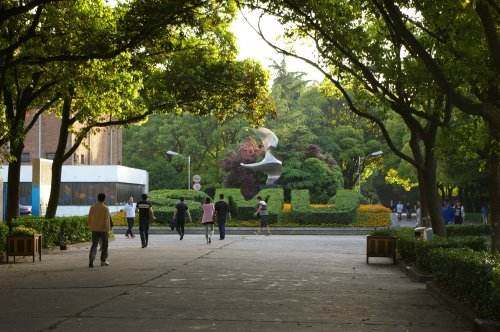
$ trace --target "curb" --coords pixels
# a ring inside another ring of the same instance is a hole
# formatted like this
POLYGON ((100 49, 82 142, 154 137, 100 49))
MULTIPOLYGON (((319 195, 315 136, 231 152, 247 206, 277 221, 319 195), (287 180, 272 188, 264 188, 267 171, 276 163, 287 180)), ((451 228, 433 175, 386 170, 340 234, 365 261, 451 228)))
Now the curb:
MULTIPOLYGON (((366 235, 377 228, 331 228, 293 228, 271 227, 271 233, 274 235, 366 235)), ((226 234, 231 235, 255 235, 257 228, 253 227, 226 227, 226 234)), ((176 230, 172 231, 169 227, 151 227, 149 230, 149 234, 177 234, 176 230)), ((200 227, 185 227, 185 234, 205 234, 205 229, 200 227)), ((115 234, 125 234, 127 227, 115 226, 113 230, 115 234)), ((134 228, 134 233, 139 231, 134 228)))
POLYGON ((399 268, 414 282, 425 283, 430 282, 433 280, 433 276, 431 275, 424 274, 418 271, 414 266, 406 264, 407 263, 401 262, 399 263, 398 264, 399 268))
POLYGON ((476 313, 464 304, 460 302, 456 299, 447 294, 443 291, 433 282, 426 282, 426 288, 431 294, 435 298, 439 301, 445 304, 448 308, 453 308, 455 312, 469 321, 473 327, 474 331, 479 332, 491 332, 500 331, 500 322, 491 320, 482 319, 476 317, 476 313))

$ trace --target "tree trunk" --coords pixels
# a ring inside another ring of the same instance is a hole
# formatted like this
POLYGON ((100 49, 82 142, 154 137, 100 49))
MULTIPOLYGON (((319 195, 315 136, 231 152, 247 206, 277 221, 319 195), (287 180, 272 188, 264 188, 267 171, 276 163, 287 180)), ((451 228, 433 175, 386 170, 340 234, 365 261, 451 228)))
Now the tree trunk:
POLYGON ((19 216, 20 190, 21 161, 22 152, 25 145, 21 142, 16 143, 14 140, 11 144, 11 148, 10 152, 13 158, 14 157, 13 161, 9 162, 8 175, 7 198, 6 220, 9 224, 10 228, 11 227, 13 219, 19 216))
POLYGON ((61 157, 58 159, 54 158, 52 165, 52 167, 51 190, 46 212, 45 217, 48 218, 54 218, 56 215, 58 204, 60 191, 62 168, 64 162, 61 157))
POLYGON ((66 159, 65 156, 69 132, 69 128, 72 123, 70 119, 71 101, 71 97, 66 97, 63 105, 61 117, 61 123, 57 147, 55 153, 52 165, 51 190, 45 217, 48 218, 54 218, 56 215, 60 193, 62 170, 63 163, 66 159))
POLYGON ((442 219, 439 199, 437 177, 437 161, 434 152, 435 144, 435 140, 437 133, 437 128, 434 124, 427 128, 426 136, 418 137, 413 135, 410 141, 410 145, 413 154, 419 166, 417 172, 422 210, 423 223, 426 227, 427 216, 429 217, 432 228, 435 234, 441 236, 446 236, 446 230, 442 219))
POLYGON ((420 193, 421 197, 425 197, 425 201, 427 206, 427 211, 434 233, 441 236, 445 236, 446 232, 442 218, 441 213, 439 202, 439 198, 436 180, 436 169, 436 163, 434 159, 434 168, 431 167, 430 169, 426 167, 423 172, 419 172, 419 183, 420 193))
POLYGON ((500 145, 500 128, 495 128, 490 123, 490 134, 493 147, 490 153, 488 166, 489 170, 490 215, 490 223, 492 227, 492 242, 491 248, 492 252, 500 252, 500 145))

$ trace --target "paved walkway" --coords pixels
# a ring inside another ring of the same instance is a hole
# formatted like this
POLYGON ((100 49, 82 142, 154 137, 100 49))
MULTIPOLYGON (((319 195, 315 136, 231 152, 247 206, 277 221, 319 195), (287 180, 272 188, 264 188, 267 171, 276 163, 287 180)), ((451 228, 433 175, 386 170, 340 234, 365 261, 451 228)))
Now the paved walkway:
POLYGON ((215 240, 212 245, 206 245, 200 235, 188 235, 181 243, 176 236, 160 235, 150 237, 150 248, 140 249, 138 240, 128 240, 121 236, 111 243, 110 267, 87 268, 87 245, 47 255, 41 263, 25 263, 13 265, 0 265, 0 331, 213 331, 468 331, 468 325, 450 313, 426 291, 424 285, 411 282, 396 266, 381 264, 365 265, 365 236, 230 236, 224 241, 215 240))

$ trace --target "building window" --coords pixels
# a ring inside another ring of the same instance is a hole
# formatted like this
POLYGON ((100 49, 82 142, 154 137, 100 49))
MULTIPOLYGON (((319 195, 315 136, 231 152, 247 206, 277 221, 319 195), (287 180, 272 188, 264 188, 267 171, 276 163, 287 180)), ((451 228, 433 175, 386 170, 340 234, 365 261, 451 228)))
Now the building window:
POLYGON ((55 153, 46 153, 45 155, 46 159, 53 160, 55 156, 55 153))
POLYGON ((61 185, 59 201, 59 205, 91 205, 96 202, 97 194, 101 192, 106 193, 106 204, 111 205, 125 204, 130 196, 134 196, 135 201, 139 200, 141 194, 144 193, 145 186, 138 184, 112 183, 80 182, 66 183, 62 182, 61 185))
POLYGON ((31 162, 31 160, 30 153, 28 152, 23 152, 21 156, 21 162, 23 163, 27 163, 31 162))
POLYGON ((80 162, 81 164, 85 164, 85 158, 84 154, 81 154, 81 158, 80 162))
POLYGON ((77 164, 78 162, 78 157, 75 153, 73 156, 74 164, 77 164))

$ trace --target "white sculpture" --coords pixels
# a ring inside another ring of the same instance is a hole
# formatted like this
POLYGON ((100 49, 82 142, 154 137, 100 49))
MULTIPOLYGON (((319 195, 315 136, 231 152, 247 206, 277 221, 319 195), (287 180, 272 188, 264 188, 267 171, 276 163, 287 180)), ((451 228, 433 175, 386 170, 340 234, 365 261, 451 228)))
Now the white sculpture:
POLYGON ((270 130, 266 128, 260 128, 256 130, 256 132, 262 142, 264 147, 265 153, 264 159, 259 162, 255 163, 247 164, 241 163, 241 166, 252 170, 262 172, 266 174, 267 178, 266 185, 272 185, 278 180, 281 175, 282 171, 282 162, 273 156, 271 152, 271 148, 277 147, 279 141, 276 135, 270 130))

